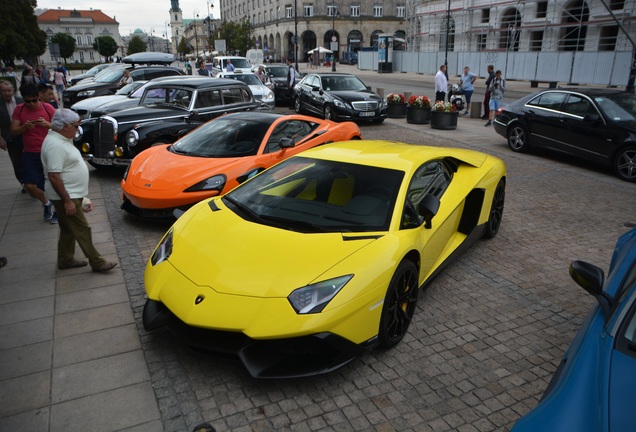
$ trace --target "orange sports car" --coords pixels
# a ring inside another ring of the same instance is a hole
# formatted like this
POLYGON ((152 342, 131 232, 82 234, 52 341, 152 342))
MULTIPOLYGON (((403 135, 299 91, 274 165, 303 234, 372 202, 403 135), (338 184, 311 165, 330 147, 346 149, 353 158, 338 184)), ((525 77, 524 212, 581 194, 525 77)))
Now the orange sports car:
POLYGON ((362 138, 359 127, 353 122, 336 123, 302 115, 285 115, 257 112, 240 112, 226 115, 212 120, 186 135, 173 144, 156 146, 142 152, 134 158, 122 180, 123 200, 122 209, 137 217, 162 219, 173 218, 174 209, 185 210, 201 200, 228 192, 240 183, 261 171, 306 149, 329 143, 362 138))

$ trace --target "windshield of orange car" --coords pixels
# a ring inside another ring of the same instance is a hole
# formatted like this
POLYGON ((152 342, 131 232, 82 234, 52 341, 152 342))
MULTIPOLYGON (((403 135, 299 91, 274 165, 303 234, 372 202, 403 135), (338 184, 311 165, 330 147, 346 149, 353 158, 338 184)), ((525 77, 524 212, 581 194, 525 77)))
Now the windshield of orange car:
POLYGON ((185 136, 169 148, 171 152, 183 155, 212 158, 226 158, 252 156, 257 154, 266 133, 271 123, 256 120, 234 119, 222 117, 205 124, 189 134, 185 136))
POLYGON ((404 177, 404 172, 391 169, 297 156, 286 160, 267 170, 232 191, 223 198, 224 203, 239 215, 249 220, 291 230, 303 232, 367 232, 388 230, 400 187, 404 177))

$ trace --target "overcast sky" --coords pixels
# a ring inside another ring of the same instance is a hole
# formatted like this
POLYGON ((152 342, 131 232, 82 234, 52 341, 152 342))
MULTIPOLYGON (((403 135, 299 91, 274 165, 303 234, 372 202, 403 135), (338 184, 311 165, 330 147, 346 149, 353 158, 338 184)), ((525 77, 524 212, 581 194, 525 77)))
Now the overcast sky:
MULTIPOLYGON (((99 9, 111 18, 115 18, 119 23, 119 31, 121 36, 126 36, 138 28, 148 33, 153 29, 155 35, 161 37, 165 32, 165 23, 170 21, 169 12, 171 5, 171 0, 37 0, 37 8, 77 10, 99 9)), ((206 0, 179 0, 179 5, 184 19, 193 19, 193 14, 197 9, 200 18, 206 17, 208 8, 206 0)), ((214 7, 210 6, 210 14, 214 18, 219 18, 218 0, 213 0, 214 7)))

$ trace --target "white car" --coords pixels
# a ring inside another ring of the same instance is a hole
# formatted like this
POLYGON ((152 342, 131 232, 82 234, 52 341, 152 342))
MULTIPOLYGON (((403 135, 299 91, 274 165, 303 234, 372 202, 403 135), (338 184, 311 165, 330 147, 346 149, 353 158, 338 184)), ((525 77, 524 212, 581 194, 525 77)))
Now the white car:
POLYGON ((248 70, 253 66, 251 65, 246 57, 234 56, 217 56, 213 58, 212 67, 217 69, 223 72, 227 72, 227 61, 229 60, 234 67, 236 72, 237 69, 248 70))
POLYGON ((274 109, 275 103, 275 99, 274 92, 260 81, 258 77, 248 69, 248 71, 239 70, 235 70, 235 72, 221 72, 216 75, 217 78, 227 78, 241 81, 247 84, 252 92, 255 99, 260 101, 267 105, 272 109, 274 109))

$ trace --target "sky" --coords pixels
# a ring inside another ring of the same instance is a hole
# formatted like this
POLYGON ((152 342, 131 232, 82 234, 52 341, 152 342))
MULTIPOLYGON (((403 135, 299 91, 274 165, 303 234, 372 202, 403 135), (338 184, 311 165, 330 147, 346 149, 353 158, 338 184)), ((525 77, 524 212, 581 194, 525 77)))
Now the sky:
MULTIPOLYGON (((171 0, 37 0, 37 8, 77 10, 99 9, 111 18, 115 18, 119 23, 119 31, 121 36, 127 36, 138 28, 150 34, 153 28, 155 36, 161 37, 166 31, 165 22, 169 23, 169 12, 171 5, 171 0)), ((196 10, 201 18, 206 17, 208 8, 206 0, 179 0, 179 5, 184 19, 192 19, 196 10)), ((210 15, 214 18, 219 18, 219 5, 218 0, 211 0, 210 15)))

